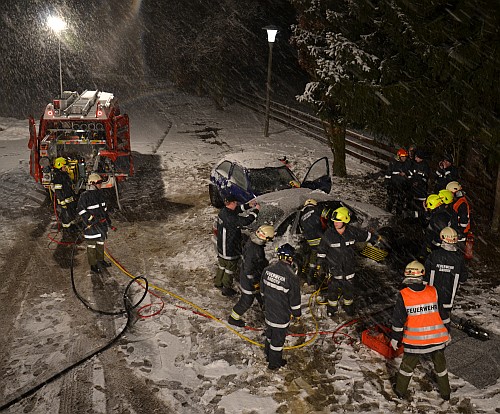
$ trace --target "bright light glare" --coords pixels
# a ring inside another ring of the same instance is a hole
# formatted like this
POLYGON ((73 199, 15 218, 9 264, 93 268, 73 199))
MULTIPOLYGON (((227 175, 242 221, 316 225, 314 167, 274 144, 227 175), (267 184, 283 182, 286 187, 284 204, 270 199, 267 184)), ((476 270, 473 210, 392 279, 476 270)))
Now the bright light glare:
POLYGON ((50 16, 47 21, 48 26, 57 34, 64 30, 66 28, 66 24, 64 20, 63 20, 57 16, 50 16))
POLYGON ((273 25, 270 25, 263 28, 264 29, 267 31, 268 41, 270 43, 274 43, 275 41, 276 36, 278 32, 278 27, 277 27, 273 25))

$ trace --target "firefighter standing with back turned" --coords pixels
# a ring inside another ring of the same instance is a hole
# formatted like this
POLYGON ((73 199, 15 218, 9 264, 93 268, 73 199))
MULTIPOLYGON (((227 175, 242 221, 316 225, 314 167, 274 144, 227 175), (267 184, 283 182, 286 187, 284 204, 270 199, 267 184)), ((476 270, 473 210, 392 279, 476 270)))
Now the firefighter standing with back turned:
POLYGON ((405 396, 413 372, 421 356, 430 355, 433 362, 440 394, 444 400, 449 400, 451 392, 449 382, 444 349, 450 338, 439 311, 438 300, 438 294, 435 287, 423 284, 425 269, 423 264, 417 261, 413 261, 405 267, 403 284, 407 285, 398 294, 392 317, 391 345, 394 350, 398 350, 398 344, 402 342, 404 347, 404 352, 394 388, 396 394, 400 399, 405 396))
POLYGON ((438 302, 443 321, 449 332, 451 320, 450 319, 454 299, 460 283, 464 283, 467 280, 468 274, 464 258, 462 253, 458 251, 456 244, 458 240, 457 232, 452 227, 445 227, 440 231, 441 248, 432 252, 428 257, 425 263, 425 270, 424 283, 436 287, 439 298, 438 302))
POLYGON ((354 316, 354 287, 353 282, 355 274, 355 253, 353 247, 356 242, 369 242, 373 244, 377 242, 378 236, 373 235, 368 231, 347 225, 351 219, 349 210, 345 207, 340 207, 332 212, 331 219, 333 225, 328 228, 321 239, 318 249, 318 259, 320 267, 328 272, 329 277, 328 290, 328 300, 327 311, 328 315, 332 317, 336 314, 340 297, 343 296, 343 301, 344 309, 349 316, 354 316))
POLYGON ((301 211, 300 224, 303 236, 307 243, 309 250, 306 278, 307 284, 310 286, 319 282, 316 280, 317 264, 317 250, 323 233, 323 229, 321 219, 321 213, 315 199, 308 199, 304 202, 304 206, 301 211))
POLYGON ((100 175, 96 173, 91 173, 88 178, 88 189, 82 193, 79 199, 77 207, 78 213, 82 218, 84 225, 84 234, 87 244, 87 255, 89 264, 92 272, 99 273, 106 267, 110 267, 112 264, 104 260, 104 243, 107 236, 108 229, 111 225, 111 220, 107 211, 107 206, 101 191, 102 179, 100 175))
POLYGON ((60 213, 60 217, 63 230, 72 232, 77 229, 75 225, 76 213, 76 195, 73 189, 73 184, 67 169, 67 160, 63 157, 57 157, 54 162, 54 170, 52 182, 54 191, 57 199, 57 202, 61 208, 60 213))
POLYGON ((301 313, 301 300, 299 280, 292 267, 295 255, 295 250, 290 244, 286 243, 277 249, 278 261, 265 268, 261 277, 261 292, 264 303, 264 311, 266 327, 266 340, 264 349, 268 363, 268 369, 273 370, 278 369, 286 364, 286 360, 282 358, 282 353, 288 327, 292 318, 300 319, 301 313))

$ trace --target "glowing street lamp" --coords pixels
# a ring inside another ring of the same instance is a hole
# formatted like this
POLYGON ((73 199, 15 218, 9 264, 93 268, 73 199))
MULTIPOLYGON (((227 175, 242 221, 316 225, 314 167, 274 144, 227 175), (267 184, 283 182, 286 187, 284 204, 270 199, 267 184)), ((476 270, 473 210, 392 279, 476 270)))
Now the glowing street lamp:
POLYGON ((269 136, 268 132, 269 128, 269 119, 270 101, 271 79, 272 57, 272 50, 278 30, 279 29, 275 26, 270 25, 263 28, 267 31, 267 33, 269 48, 268 66, 267 75, 266 98, 265 124, 264 131, 264 136, 267 137, 269 136))
POLYGON ((63 94, 62 70, 61 55, 61 40, 60 33, 66 28, 66 24, 64 20, 63 20, 57 16, 50 16, 47 21, 48 26, 55 32, 58 38, 58 49, 59 67, 60 89, 60 97, 62 100, 63 94))

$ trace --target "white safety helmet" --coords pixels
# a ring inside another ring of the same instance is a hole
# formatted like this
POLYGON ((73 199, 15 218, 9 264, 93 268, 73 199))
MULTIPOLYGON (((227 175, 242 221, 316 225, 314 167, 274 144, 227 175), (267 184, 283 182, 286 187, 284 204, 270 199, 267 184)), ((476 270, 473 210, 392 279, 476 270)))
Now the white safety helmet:
POLYGON ((255 233, 257 237, 261 240, 266 241, 270 241, 274 239, 275 233, 274 227, 271 225, 261 225, 256 231, 255 233))
POLYGON ((450 227, 446 227, 441 230, 440 235, 440 239, 444 242, 449 244, 453 244, 457 243, 458 239, 458 235, 455 229, 454 229, 450 227))
POLYGON ((423 264, 416 260, 414 260, 407 265, 404 272, 404 276, 403 284, 422 283, 423 281, 423 277, 425 274, 425 268, 423 264))
POLYGON ((89 176, 87 181, 89 185, 93 184, 97 184, 102 182, 103 181, 101 176, 99 174, 95 173, 91 173, 89 176))

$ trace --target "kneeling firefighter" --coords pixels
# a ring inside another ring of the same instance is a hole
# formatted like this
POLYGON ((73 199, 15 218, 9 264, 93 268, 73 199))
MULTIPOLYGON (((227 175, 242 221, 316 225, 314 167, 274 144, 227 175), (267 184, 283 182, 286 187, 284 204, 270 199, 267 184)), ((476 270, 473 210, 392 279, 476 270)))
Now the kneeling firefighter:
POLYGON ((108 227, 111 227, 111 220, 107 211, 107 206, 101 191, 102 179, 100 175, 96 173, 91 173, 88 178, 88 190, 82 193, 79 199, 77 207, 78 213, 82 219, 84 224, 84 234, 87 244, 87 252, 88 262, 93 273, 100 273, 104 267, 110 267, 112 264, 104 260, 104 244, 108 231, 108 227))
POLYGON ((332 212, 331 219, 333 226, 329 226, 322 237, 318 249, 318 258, 320 267, 328 272, 329 277, 328 288, 328 299, 327 312, 329 316, 334 316, 338 309, 339 298, 343 297, 343 301, 344 309, 349 316, 354 316, 354 286, 353 282, 355 274, 355 257, 354 244, 357 242, 368 242, 374 244, 379 240, 379 237, 366 230, 348 226, 351 220, 350 211, 345 207, 340 207, 332 212))

